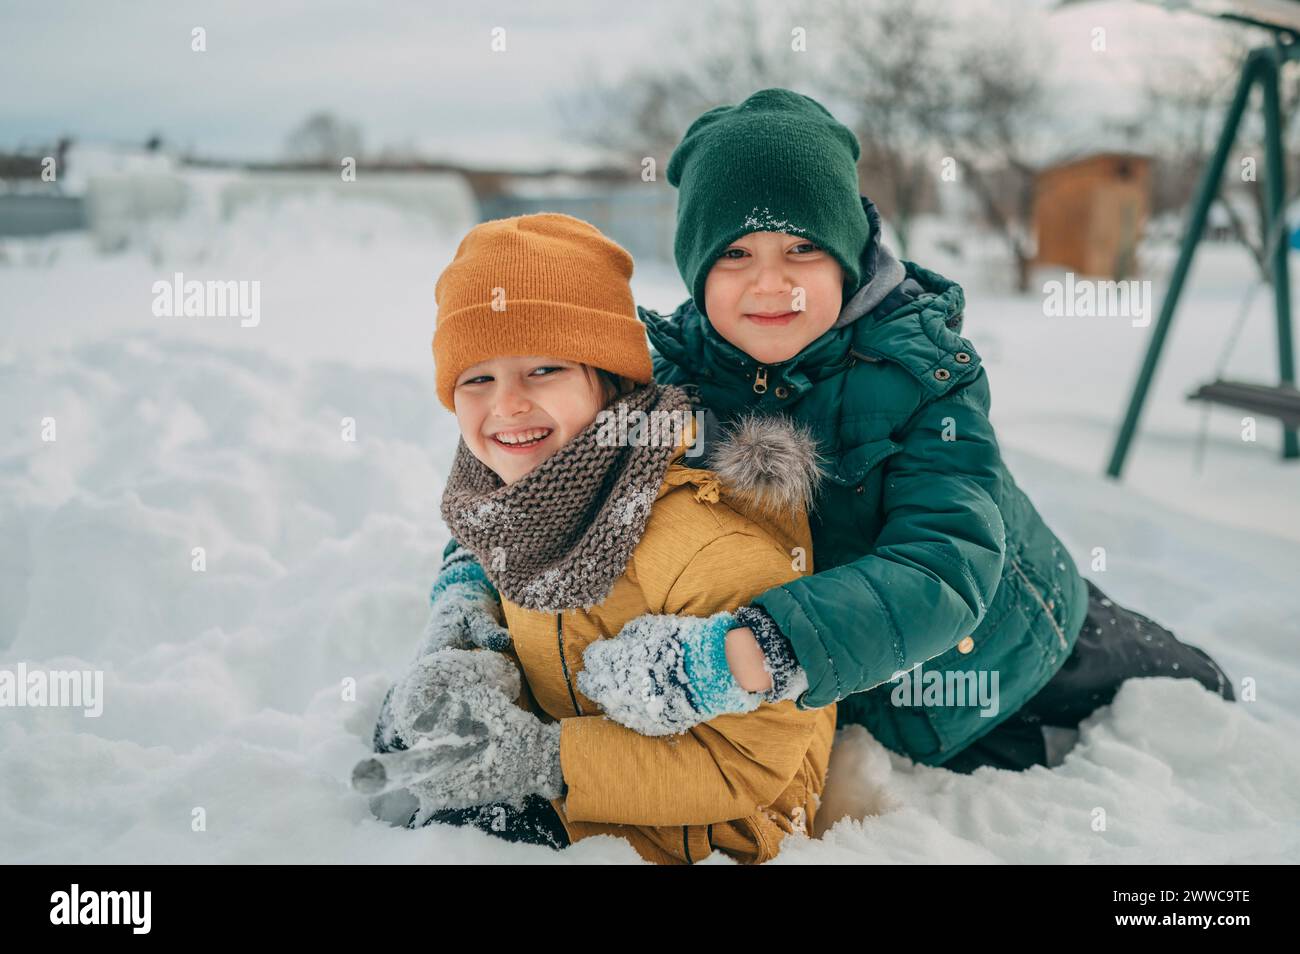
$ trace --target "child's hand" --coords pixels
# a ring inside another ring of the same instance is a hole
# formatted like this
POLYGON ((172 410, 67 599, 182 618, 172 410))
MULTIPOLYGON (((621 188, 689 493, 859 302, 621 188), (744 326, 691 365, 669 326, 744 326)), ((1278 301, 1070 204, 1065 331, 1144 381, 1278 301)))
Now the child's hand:
POLYGON ((773 688, 773 679, 764 666, 764 654, 752 630, 747 625, 729 631, 726 636, 726 655, 730 669, 738 685, 745 690, 753 692, 767 692, 773 688))
POLYGON ((487 578, 485 572, 469 550, 460 547, 447 557, 430 592, 430 614, 421 638, 418 657, 448 648, 465 649, 477 647, 500 652, 510 646, 510 634, 503 624, 503 616, 498 594, 487 578))
POLYGON ((445 727, 429 722, 435 700, 449 692, 473 686, 490 686, 513 699, 519 695, 522 676, 512 658, 500 653, 461 649, 445 649, 417 660, 395 686, 390 701, 392 730, 407 747, 412 747, 421 735, 443 733, 445 727))
POLYGON ((418 800, 420 810, 410 821, 416 828, 435 811, 447 808, 462 808, 535 794, 548 798, 558 798, 564 791, 559 752, 561 723, 544 724, 536 715, 517 706, 512 698, 490 684, 478 684, 438 693, 414 722, 426 734, 410 750, 381 754, 361 761, 353 770, 352 783, 356 790, 375 797, 404 788, 418 800))
POLYGON ((601 706, 605 716, 646 736, 675 735, 724 713, 753 711, 763 701, 761 692, 748 692, 737 684, 729 666, 726 651, 727 633, 738 626, 735 616, 724 612, 706 618, 647 614, 628 622, 616 637, 591 643, 584 652, 584 668, 577 676, 578 689, 601 706))

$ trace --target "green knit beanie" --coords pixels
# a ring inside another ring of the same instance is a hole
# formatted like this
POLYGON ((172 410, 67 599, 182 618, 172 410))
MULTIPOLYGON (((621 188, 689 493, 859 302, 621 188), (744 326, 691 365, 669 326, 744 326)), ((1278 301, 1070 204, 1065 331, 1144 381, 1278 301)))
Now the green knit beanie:
POLYGON ((870 225, 859 196, 856 162, 861 150, 855 135, 815 100, 785 88, 769 88, 756 92, 738 105, 714 107, 694 121, 670 158, 666 178, 679 192, 674 250, 677 265, 699 311, 704 314, 704 289, 707 276, 720 254, 736 239, 755 231, 785 232, 805 236, 833 256, 844 269, 844 302, 859 289, 860 259, 870 237, 870 225))

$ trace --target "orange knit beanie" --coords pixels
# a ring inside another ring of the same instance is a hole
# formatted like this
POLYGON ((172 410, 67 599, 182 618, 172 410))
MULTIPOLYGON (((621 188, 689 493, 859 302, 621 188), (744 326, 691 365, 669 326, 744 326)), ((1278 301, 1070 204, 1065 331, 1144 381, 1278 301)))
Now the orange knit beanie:
POLYGON ((634 267, 630 255, 589 223, 564 214, 544 213, 487 221, 470 230, 436 284, 437 320, 432 344, 439 400, 452 411, 455 381, 466 368, 492 357, 534 355, 559 357, 598 367, 645 385, 653 380, 653 370, 645 331, 636 314, 629 282, 634 267))

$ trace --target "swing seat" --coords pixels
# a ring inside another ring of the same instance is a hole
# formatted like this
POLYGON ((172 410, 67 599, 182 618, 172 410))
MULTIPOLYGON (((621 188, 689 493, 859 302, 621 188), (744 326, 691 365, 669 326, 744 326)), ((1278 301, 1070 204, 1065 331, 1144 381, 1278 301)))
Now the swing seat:
POLYGON ((1238 408, 1278 419, 1288 428, 1300 427, 1300 390, 1284 385, 1264 385, 1218 379, 1210 383, 1202 385, 1198 390, 1188 395, 1188 400, 1200 400, 1238 408))

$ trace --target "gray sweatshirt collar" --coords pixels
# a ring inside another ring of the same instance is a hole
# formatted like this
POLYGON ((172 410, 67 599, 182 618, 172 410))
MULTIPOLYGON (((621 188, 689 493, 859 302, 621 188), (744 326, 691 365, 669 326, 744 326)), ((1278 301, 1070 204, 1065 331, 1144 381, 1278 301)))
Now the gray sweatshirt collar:
POLYGON ((840 314, 832 328, 844 327, 870 312, 886 298, 906 277, 905 267, 890 251, 886 245, 880 243, 877 248, 876 269, 870 280, 849 299, 842 308, 840 314))

